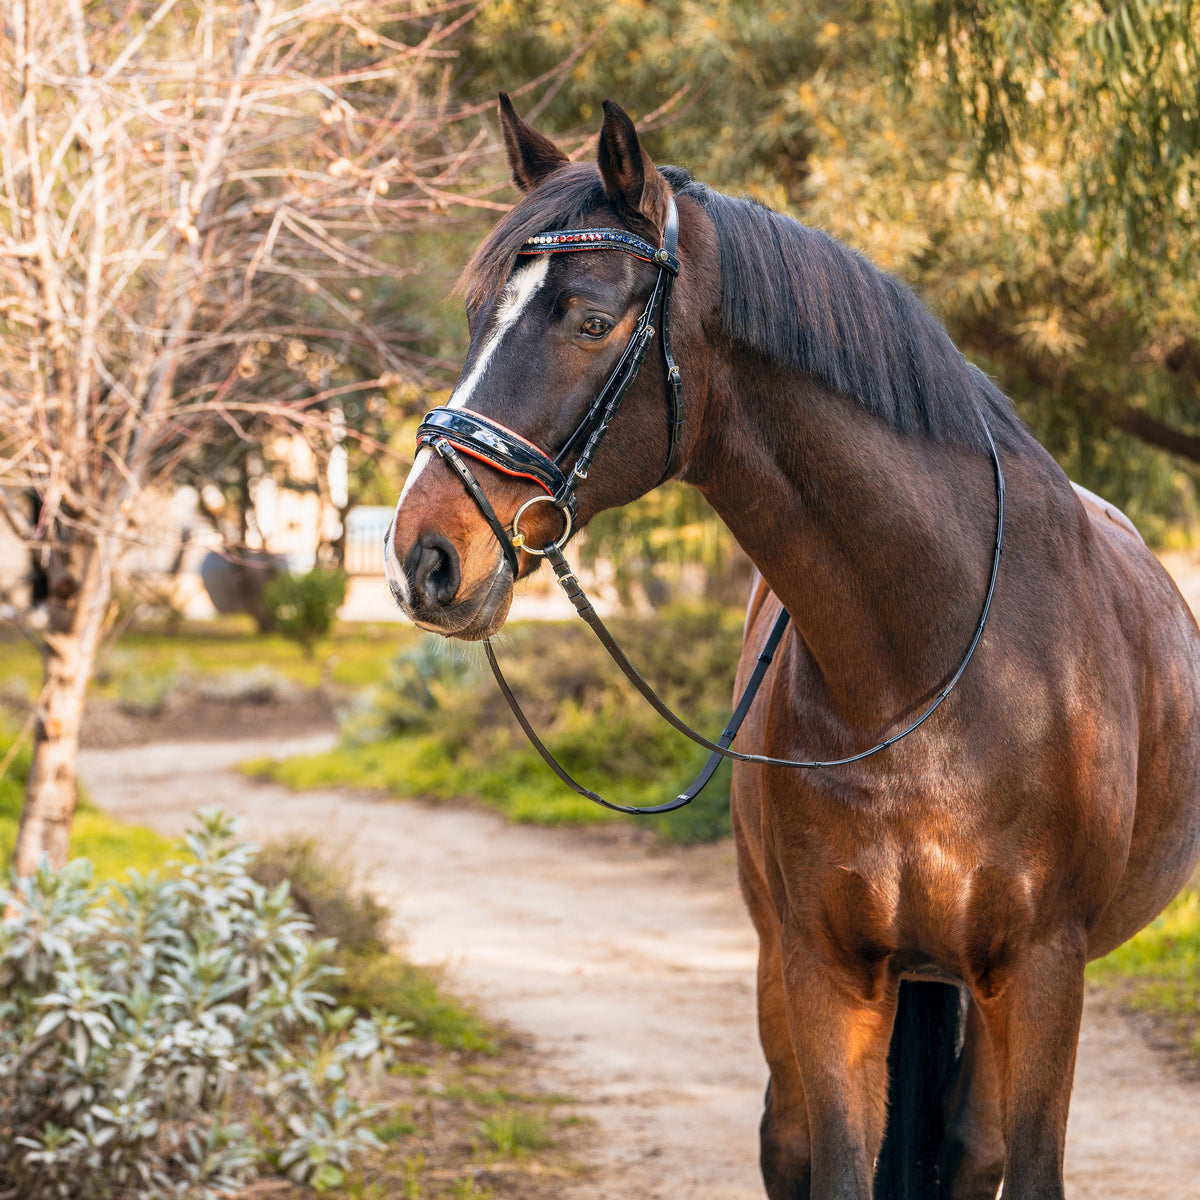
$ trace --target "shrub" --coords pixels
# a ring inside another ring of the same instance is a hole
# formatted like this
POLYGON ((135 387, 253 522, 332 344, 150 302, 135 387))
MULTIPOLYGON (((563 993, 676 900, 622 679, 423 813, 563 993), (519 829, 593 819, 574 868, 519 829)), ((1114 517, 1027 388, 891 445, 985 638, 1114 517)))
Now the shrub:
POLYGON ((337 863, 319 853, 313 839, 292 837, 269 842, 259 851, 249 869, 252 876, 265 887, 274 888, 286 882, 292 902, 309 920, 317 937, 333 939, 336 943, 335 954, 378 955, 386 951, 388 910, 369 894, 355 889, 349 873, 337 863))
POLYGON ((265 598, 279 632, 300 644, 310 657, 316 642, 328 633, 345 598, 347 578, 343 571, 316 568, 302 575, 282 574, 266 585, 265 598))
MULTIPOLYGON (((331 768, 312 782, 342 781, 393 790, 398 794, 436 797, 475 796, 519 820, 553 823, 607 819, 611 814, 572 794, 551 773, 525 739, 480 659, 432 637, 395 657, 384 682, 345 726, 346 744, 323 757, 291 759, 271 772, 286 782, 300 784, 300 773, 324 763, 331 768)), ((667 725, 630 686, 583 623, 539 622, 509 627, 501 653, 504 670, 534 726, 566 769, 584 784, 623 804, 659 804, 692 779, 708 755, 667 725)), ((715 738, 730 714, 733 677, 741 646, 742 615, 710 607, 673 609, 651 620, 622 619, 611 622, 615 636, 666 702, 698 728, 715 738)), ((729 833, 730 769, 726 763, 696 802, 675 813, 649 819, 663 835, 681 842, 709 841, 729 833)))
POLYGON ((294 904, 311 921, 315 935, 336 940, 330 959, 339 972, 326 984, 338 1003, 363 1012, 383 1012, 409 1023, 414 1034, 453 1049, 492 1053, 496 1049, 489 1031, 479 1018, 442 993, 435 974, 391 951, 387 931, 389 911, 367 892, 356 888, 348 870, 318 851, 313 839, 292 838, 266 843, 249 869, 256 880, 270 889, 286 881, 294 904))
POLYGON ((352 1099, 345 1085, 354 1062, 380 1068, 406 1040, 403 1024, 393 1019, 366 1020, 334 1005, 325 991, 331 943, 311 939, 309 922, 291 905, 286 883, 269 891, 246 873, 253 847, 235 840, 233 823, 211 811, 186 841, 192 857, 104 890, 93 885, 89 863, 77 859, 61 872, 42 871, 0 898, 9 910, 0 931, 0 1192, 21 1200, 101 1195, 207 1197, 238 1188, 255 1175, 276 1170, 319 1188, 339 1185, 355 1157, 378 1143, 366 1123, 378 1113, 352 1099))
MULTIPOLYGON (((468 690, 475 690, 484 680, 481 664, 468 658, 469 652, 433 635, 425 635, 417 645, 402 650, 392 658, 381 683, 369 692, 358 710, 350 712, 343 722, 344 731, 349 740, 363 742, 425 731, 448 709, 454 709, 468 690)), ((487 673, 486 684, 492 686, 491 676, 487 673)))

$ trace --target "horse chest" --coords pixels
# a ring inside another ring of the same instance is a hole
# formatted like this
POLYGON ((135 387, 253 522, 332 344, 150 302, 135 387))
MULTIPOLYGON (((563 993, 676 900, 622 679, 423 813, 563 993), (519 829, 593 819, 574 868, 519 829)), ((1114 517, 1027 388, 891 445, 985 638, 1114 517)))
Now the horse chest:
POLYGON ((820 957, 866 995, 874 994, 887 978, 905 977, 960 981, 993 973, 1034 928, 1042 875, 1036 865, 997 848, 995 859, 984 855, 972 830, 956 828, 951 815, 900 809, 890 811, 825 812, 820 820, 772 822, 763 847, 765 871, 786 931, 806 944, 806 953, 820 957))

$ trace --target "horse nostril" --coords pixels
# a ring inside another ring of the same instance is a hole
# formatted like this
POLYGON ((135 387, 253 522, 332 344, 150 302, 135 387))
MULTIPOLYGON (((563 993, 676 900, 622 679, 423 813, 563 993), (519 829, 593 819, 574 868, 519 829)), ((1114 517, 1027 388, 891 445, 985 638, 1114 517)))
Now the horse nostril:
POLYGON ((453 601, 460 584, 459 560, 456 550, 447 539, 436 533, 427 533, 421 537, 410 553, 406 567, 413 584, 413 594, 420 596, 429 608, 445 608, 453 601))

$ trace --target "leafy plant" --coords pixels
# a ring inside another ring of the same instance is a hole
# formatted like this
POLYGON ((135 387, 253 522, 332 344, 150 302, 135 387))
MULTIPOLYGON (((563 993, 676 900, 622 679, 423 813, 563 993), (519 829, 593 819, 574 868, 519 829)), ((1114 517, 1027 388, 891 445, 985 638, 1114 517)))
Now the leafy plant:
POLYGON ((390 912, 370 894, 357 888, 349 872, 339 862, 319 851, 313 840, 292 838, 266 843, 250 867, 253 877, 270 889, 286 881, 293 903, 311 922, 316 936, 336 940, 329 960, 337 969, 326 985, 338 1004, 363 1012, 382 1012, 411 1024, 413 1034, 452 1049, 493 1053, 495 1049, 491 1034, 479 1018, 440 990, 436 974, 390 950, 387 926, 390 912))
POLYGON ((426 635, 419 643, 396 654, 390 662, 383 683, 369 691, 358 711, 350 712, 344 724, 344 732, 351 740, 362 742, 426 730, 439 712, 454 704, 454 698, 480 678, 479 664, 470 660, 444 639, 426 635))
MULTIPOLYGON (((488 671, 447 659, 433 638, 423 650, 405 652, 371 702, 371 709, 346 727, 344 744, 327 753, 247 766, 296 787, 344 784, 389 790, 400 796, 445 799, 472 795, 516 820, 545 824, 584 823, 615 819, 613 814, 571 793, 551 773, 528 743, 500 698, 488 671)), ((629 686, 583 625, 538 622, 536 627, 517 625, 505 632, 504 669, 531 720, 570 773, 625 805, 661 803, 676 783, 689 783, 708 755, 666 725, 629 686)), ((741 642, 742 614, 708 606, 675 608, 652 620, 626 619, 612 622, 617 638, 669 704, 715 736, 730 712, 733 677, 741 642)), ((710 840, 729 832, 729 767, 723 766, 705 792, 689 807, 651 821, 664 836, 683 842, 710 840)))
POLYGON ((0 928, 0 1188, 18 1200, 94 1195, 213 1197, 272 1169, 319 1188, 339 1185, 356 1157, 380 1144, 368 1127, 379 1111, 354 1100, 346 1086, 354 1068, 379 1072, 407 1041, 407 1026, 393 1017, 361 1018, 351 1009, 336 1009, 328 993, 330 941, 312 939, 310 923, 292 906, 286 883, 269 890, 246 873, 254 847, 236 840, 234 823, 211 810, 187 839, 190 857, 108 889, 95 886, 89 862, 76 859, 59 873, 44 868, 0 897, 9 911, 0 928))
POLYGON ((278 631, 301 645, 307 656, 311 656, 316 642, 330 631, 338 610, 345 601, 347 578, 345 572, 316 568, 304 574, 281 574, 266 585, 265 600, 273 615, 278 631))

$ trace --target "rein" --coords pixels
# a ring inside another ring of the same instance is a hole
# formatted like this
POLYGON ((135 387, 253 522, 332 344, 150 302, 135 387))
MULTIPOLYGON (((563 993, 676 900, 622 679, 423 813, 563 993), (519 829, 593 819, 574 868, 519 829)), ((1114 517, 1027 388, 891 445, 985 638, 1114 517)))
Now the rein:
POLYGON ((670 812, 691 802, 708 784, 723 759, 798 769, 820 769, 853 764, 887 749, 923 725, 952 693, 972 658, 984 632, 998 576, 1004 529, 1004 478, 999 456, 986 420, 980 415, 995 475, 997 517, 990 576, 981 612, 968 647, 952 677, 922 714, 897 733, 862 752, 832 760, 790 760, 740 752, 730 748, 753 703, 791 618, 784 607, 774 622, 746 686, 717 742, 709 740, 676 715, 630 662, 587 597, 561 551, 572 534, 578 510, 577 492, 623 399, 636 378, 656 332, 654 318, 660 314, 659 332, 668 392, 668 454, 660 485, 674 472, 683 430, 682 381, 670 347, 669 313, 672 285, 677 274, 678 212, 672 197, 660 249, 627 231, 608 229, 570 230, 541 234, 527 240, 519 253, 532 255, 591 250, 619 250, 659 267, 654 288, 619 361, 573 433, 553 459, 528 440, 493 419, 463 408, 438 407, 426 415, 417 431, 417 446, 434 449, 458 476, 496 536, 515 580, 519 570, 518 549, 548 560, 566 596, 629 681, 660 716, 684 736, 710 751, 710 756, 692 783, 672 800, 658 806, 640 807, 617 805, 577 782, 558 762, 537 735, 506 680, 489 639, 484 642, 489 665, 501 691, 529 741, 561 781, 577 793, 602 806, 629 815, 649 815, 670 812), (508 475, 529 480, 543 489, 517 509, 510 531, 505 528, 462 456, 470 456, 508 475), (518 524, 526 511, 537 503, 549 503, 563 514, 564 528, 558 539, 539 549, 529 546, 518 524))

